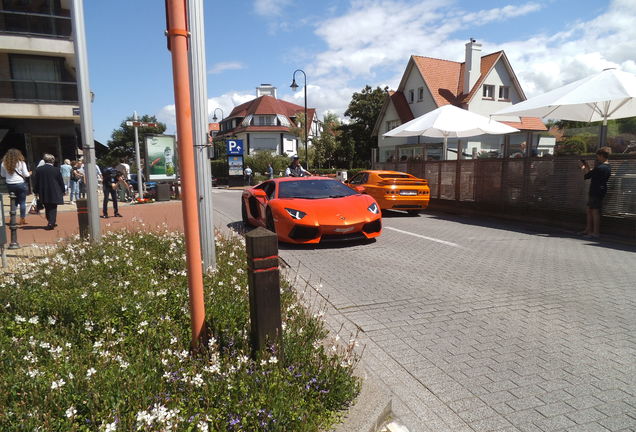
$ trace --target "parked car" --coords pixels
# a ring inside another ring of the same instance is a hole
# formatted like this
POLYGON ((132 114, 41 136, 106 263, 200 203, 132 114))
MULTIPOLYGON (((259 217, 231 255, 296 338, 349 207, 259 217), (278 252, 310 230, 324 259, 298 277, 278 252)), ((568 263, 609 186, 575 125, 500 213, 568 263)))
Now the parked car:
MULTIPOLYGON (((156 191, 157 183, 154 181, 147 181, 149 182, 144 182, 145 189, 147 194, 151 196, 155 196, 156 195, 156 191)), ((132 187, 134 191, 138 191, 138 183, 137 174, 135 173, 131 173, 128 182, 132 187)))
POLYGON ((242 218, 245 225, 262 226, 276 233, 280 241, 301 244, 311 244, 327 241, 370 239, 381 235, 381 212, 379 206, 371 196, 358 193, 337 180, 321 177, 282 177, 267 181, 243 191, 241 201, 242 218))
POLYGON ((410 215, 417 215, 422 210, 426 209, 429 203, 430 197, 430 190, 426 179, 421 179, 407 173, 394 171, 374 170, 367 170, 357 174, 345 182, 349 187, 358 191, 372 196, 380 206, 382 210, 388 209, 403 210, 407 211, 410 215))

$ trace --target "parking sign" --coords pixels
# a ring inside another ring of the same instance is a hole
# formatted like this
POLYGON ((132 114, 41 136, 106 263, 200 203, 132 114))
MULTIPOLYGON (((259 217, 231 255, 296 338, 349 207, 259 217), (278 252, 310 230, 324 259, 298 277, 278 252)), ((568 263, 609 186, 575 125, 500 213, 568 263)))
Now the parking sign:
POLYGON ((235 139, 228 139, 227 142, 227 154, 230 155, 243 155, 243 140, 235 139))

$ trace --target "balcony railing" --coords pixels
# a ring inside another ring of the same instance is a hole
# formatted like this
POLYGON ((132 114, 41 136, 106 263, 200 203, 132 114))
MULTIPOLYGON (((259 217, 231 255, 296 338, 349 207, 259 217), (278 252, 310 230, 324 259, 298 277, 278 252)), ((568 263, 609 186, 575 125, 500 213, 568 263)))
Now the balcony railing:
POLYGON ((0 33, 6 33, 49 37, 58 38, 70 38, 72 33, 71 17, 26 12, 10 11, 2 10, 0 13, 0 33))
POLYGON ((0 100, 16 102, 35 102, 74 103, 78 103, 78 95, 76 83, 72 82, 38 81, 25 80, 0 80, 0 100))

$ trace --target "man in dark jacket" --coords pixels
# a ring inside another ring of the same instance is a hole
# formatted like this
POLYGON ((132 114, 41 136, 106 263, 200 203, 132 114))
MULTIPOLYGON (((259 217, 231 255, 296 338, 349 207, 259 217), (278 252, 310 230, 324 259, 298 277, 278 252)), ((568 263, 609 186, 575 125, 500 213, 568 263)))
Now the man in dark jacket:
POLYGON ((117 185, 122 175, 116 168, 116 164, 114 166, 107 168, 102 172, 103 182, 103 190, 104 194, 103 203, 103 213, 102 218, 108 218, 108 203, 110 197, 113 203, 114 217, 123 217, 118 211, 118 199, 116 191, 117 185))
POLYGON ((57 206, 64 203, 64 181, 60 169, 54 166, 55 157, 50 154, 43 155, 44 164, 35 169, 35 182, 33 190, 44 207, 48 224, 46 230, 53 230, 56 225, 57 206))
POLYGON ((591 179, 588 196, 586 229, 580 233, 587 237, 595 239, 599 238, 601 212, 603 199, 607 192, 607 183, 611 173, 611 168, 608 160, 611 149, 608 147, 603 147, 596 152, 597 163, 595 167, 591 170, 586 161, 582 160, 581 169, 585 171, 584 179, 591 179))

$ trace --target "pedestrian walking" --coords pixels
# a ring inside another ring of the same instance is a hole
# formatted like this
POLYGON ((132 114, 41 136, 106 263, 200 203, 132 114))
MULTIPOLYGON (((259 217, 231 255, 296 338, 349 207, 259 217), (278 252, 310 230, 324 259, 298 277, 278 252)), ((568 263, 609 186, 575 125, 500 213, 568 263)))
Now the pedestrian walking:
POLYGON ((105 169, 102 173, 104 198, 103 199, 103 213, 102 218, 108 218, 108 204, 109 198, 113 203, 114 217, 124 217, 119 213, 118 208, 117 185, 122 176, 117 170, 115 165, 105 169))
POLYGON ((60 166, 60 172, 61 172, 65 187, 64 190, 65 194, 70 191, 70 180, 72 167, 71 167, 69 159, 65 159, 63 164, 61 165, 60 166))
POLYGON ((274 178, 274 171, 272 166, 270 162, 268 165, 268 169, 267 173, 270 180, 274 178))
POLYGON ((248 165, 244 171, 245 178, 247 185, 251 185, 253 172, 249 165, 248 165))
POLYGON ((47 221, 47 230, 52 230, 56 227, 57 206, 64 203, 64 183, 60 169, 54 166, 55 158, 52 154, 45 154, 43 158, 45 164, 37 168, 35 172, 34 192, 44 207, 47 221))
POLYGON ((26 197, 28 193, 28 188, 27 179, 31 174, 27 167, 23 154, 17 149, 11 147, 6 153, 2 160, 0 171, 0 175, 5 178, 7 188, 9 193, 14 192, 20 211, 20 225, 26 224, 26 197))
POLYGON ((600 221, 603 199, 607 192, 607 184, 608 180, 611 175, 611 167, 608 160, 611 148, 607 147, 602 147, 596 153, 596 166, 591 170, 586 160, 581 160, 581 169, 585 171, 584 179, 590 179, 590 184, 588 196, 586 220, 586 229, 580 233, 588 238, 598 239, 600 234, 600 221))
POLYGON ((71 169, 69 185, 70 189, 70 202, 73 203, 79 198, 79 183, 82 178, 82 174, 80 170, 80 166, 78 161, 72 160, 70 166, 71 164, 71 169))

